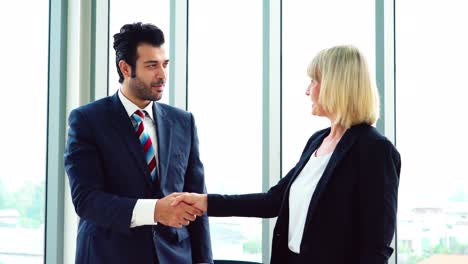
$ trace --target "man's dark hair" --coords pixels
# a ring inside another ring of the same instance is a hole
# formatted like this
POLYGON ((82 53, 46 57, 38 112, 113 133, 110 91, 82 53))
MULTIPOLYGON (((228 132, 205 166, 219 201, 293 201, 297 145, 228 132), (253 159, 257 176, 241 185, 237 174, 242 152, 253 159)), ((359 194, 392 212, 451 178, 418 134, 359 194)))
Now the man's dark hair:
POLYGON ((132 74, 131 78, 135 77, 137 54, 137 46, 144 43, 157 47, 164 45, 164 34, 158 27, 152 24, 144 24, 140 22, 131 24, 126 24, 120 28, 120 32, 113 36, 114 40, 113 48, 115 49, 116 55, 116 61, 117 71, 119 75, 119 82, 122 83, 124 79, 123 75, 119 67, 119 61, 123 60, 131 66, 132 74))

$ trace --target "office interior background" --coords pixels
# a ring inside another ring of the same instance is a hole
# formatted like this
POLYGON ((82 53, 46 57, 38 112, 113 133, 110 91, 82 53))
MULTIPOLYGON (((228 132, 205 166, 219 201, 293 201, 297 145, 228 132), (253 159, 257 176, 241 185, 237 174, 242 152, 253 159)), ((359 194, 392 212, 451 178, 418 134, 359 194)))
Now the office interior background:
MULTIPOLYGON (((306 71, 307 64, 319 50, 338 44, 353 44, 362 50, 367 58, 381 96, 381 118, 375 126, 396 145, 402 156, 402 168, 399 192, 398 226, 393 245, 395 251, 389 263, 402 264, 468 263, 468 178, 464 150, 468 149, 466 118, 466 65, 468 54, 466 3, 461 0, 432 1, 414 0, 310 0, 306 1, 280 0, 68 0, 2 1, 0 10, 2 94, 0 110, 5 116, 0 135, 1 156, 0 175, 0 264, 37 264, 74 263, 77 217, 72 206, 63 161, 68 114, 71 109, 116 92, 119 87, 111 36, 124 24, 139 21, 156 24, 165 32, 170 56, 169 80, 162 101, 195 113, 199 133, 201 158, 204 164, 208 191, 212 193, 244 193, 265 191, 274 184, 296 163, 308 138, 317 130, 328 126, 327 120, 311 116, 311 101, 304 93, 309 81, 306 71)), ((250 218, 210 218, 214 258, 219 259, 244 260, 268 263, 274 219, 266 220, 250 218)))

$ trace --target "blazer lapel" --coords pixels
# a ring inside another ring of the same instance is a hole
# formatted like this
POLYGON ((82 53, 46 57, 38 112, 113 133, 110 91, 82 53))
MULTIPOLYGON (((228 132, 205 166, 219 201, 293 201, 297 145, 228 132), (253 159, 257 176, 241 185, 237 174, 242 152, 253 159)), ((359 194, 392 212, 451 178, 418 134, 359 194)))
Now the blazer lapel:
MULTIPOLYGON (((289 182, 284 196, 283 197, 282 204, 279 217, 277 219, 277 226, 280 226, 284 228, 288 228, 289 210, 289 197, 291 186, 302 170, 309 160, 314 151, 319 147, 323 140, 330 132, 330 128, 324 129, 322 133, 311 143, 305 151, 304 155, 302 155, 300 160, 297 166, 296 171, 292 178, 289 182)), ((288 230, 283 230, 286 232, 288 230)))
POLYGON ((146 163, 144 154, 143 149, 136 135, 131 121, 124 107, 121 102, 116 92, 111 98, 112 104, 111 110, 112 112, 111 116, 111 122, 114 128, 118 133, 120 137, 125 143, 132 157, 141 173, 138 173, 143 176, 145 181, 150 189, 152 185, 150 175, 146 163))
POLYGON ((324 131, 318 138, 314 140, 306 151, 305 155, 303 156, 306 157, 302 160, 298 170, 297 171, 293 178, 290 182, 290 186, 292 184, 294 180, 295 180, 309 160, 314 151, 319 147, 323 140, 330 132, 330 128, 329 128, 325 130, 324 131))
POLYGON ((158 176, 160 184, 166 179, 167 169, 168 169, 169 159, 171 148, 172 142, 171 131, 172 125, 171 121, 167 116, 167 114, 160 104, 155 102, 153 105, 153 116, 155 117, 158 148, 159 163, 158 166, 159 172, 158 176))
MULTIPOLYGON (((308 211, 305 225, 304 230, 306 230, 313 214, 317 206, 317 204, 327 185, 329 181, 333 174, 336 167, 346 155, 349 150, 354 143, 358 135, 357 131, 358 127, 354 126, 347 130, 340 141, 337 145, 320 180, 319 181, 315 190, 312 196, 308 211)), ((318 145, 311 151, 313 152, 320 145, 318 145)))

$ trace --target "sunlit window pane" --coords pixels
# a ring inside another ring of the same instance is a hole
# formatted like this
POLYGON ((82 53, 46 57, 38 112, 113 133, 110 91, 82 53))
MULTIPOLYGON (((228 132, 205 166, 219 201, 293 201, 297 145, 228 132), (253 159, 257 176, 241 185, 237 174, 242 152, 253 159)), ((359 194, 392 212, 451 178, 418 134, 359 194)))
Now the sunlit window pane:
POLYGON ((403 157, 399 195, 398 234, 398 264, 429 263, 468 263, 468 170, 466 166, 468 145, 466 119, 466 88, 466 61, 468 61, 468 38, 465 33, 468 22, 465 2, 453 0, 445 1, 398 1, 396 5, 396 133, 397 146, 403 157))
POLYGON ((287 173, 297 162, 308 139, 316 131, 330 125, 328 119, 311 116, 311 99, 304 94, 310 80, 306 72, 308 64, 319 51, 332 46, 344 44, 350 44, 359 48, 367 58, 371 72, 375 73, 375 0, 367 0, 351 1, 345 0, 329 0, 325 1, 283 1, 283 25, 282 42, 283 46, 282 83, 282 146, 283 174, 287 173))
POLYGON ((48 68, 48 43, 49 1, 40 0, 36 1, 27 1, 27 7, 23 1, 10 1, 0 4, 0 24, 2 24, 2 39, 0 43, 3 63, 0 64, 0 72, 5 73, 2 82, 2 95, 0 99, 0 111, 3 115, 5 121, 0 130, 0 150, 2 159, 0 167, 0 264, 42 264, 44 256, 45 203, 46 155, 48 68))
MULTIPOLYGON (((201 157, 204 163, 208 192, 213 193, 236 193, 261 192, 262 188, 262 0, 221 1, 213 0, 196 0, 189 3, 188 109, 195 114, 199 133, 201 157), (206 10, 216 10, 211 13, 206 10)), ((235 218, 210 218, 214 259, 227 259, 261 261, 261 219, 235 218)))

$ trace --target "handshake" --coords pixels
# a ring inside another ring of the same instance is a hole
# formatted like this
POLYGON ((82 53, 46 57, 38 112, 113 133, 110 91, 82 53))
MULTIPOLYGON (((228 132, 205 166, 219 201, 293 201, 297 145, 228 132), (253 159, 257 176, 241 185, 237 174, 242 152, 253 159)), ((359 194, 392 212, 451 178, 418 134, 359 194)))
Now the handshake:
POLYGON ((207 210, 207 194, 187 193, 173 193, 157 201, 154 212, 154 221, 167 226, 181 228, 190 224, 190 222, 195 221, 197 216, 202 216, 207 210))

